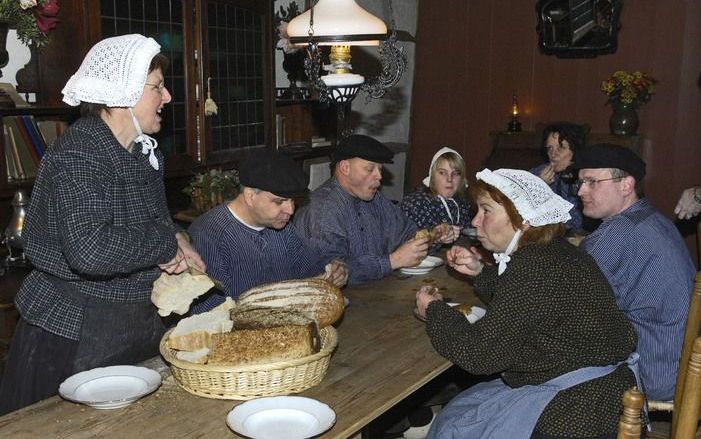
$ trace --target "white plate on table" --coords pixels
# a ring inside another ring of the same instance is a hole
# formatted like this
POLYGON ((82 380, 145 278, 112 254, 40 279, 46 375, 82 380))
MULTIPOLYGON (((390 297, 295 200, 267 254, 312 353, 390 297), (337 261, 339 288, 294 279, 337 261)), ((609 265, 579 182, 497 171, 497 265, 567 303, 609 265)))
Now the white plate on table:
POLYGON ((65 399, 90 406, 97 409, 114 409, 126 406, 157 389, 161 383, 161 377, 159 373, 148 368, 128 365, 120 365, 93 369, 75 374, 64 381, 59 388, 59 394, 65 399))
POLYGON ((335 412, 327 405, 314 399, 296 396, 277 396, 260 398, 248 401, 235 407, 228 413, 226 422, 229 427, 237 433, 253 439, 301 439, 308 438, 318 435, 331 428, 335 422, 336 418, 335 412))
MULTIPOLYGON (((471 308, 471 312, 466 317, 469 322, 473 324, 480 319, 486 315, 486 310, 478 306, 473 305, 471 308)), ((414 308, 414 314, 416 318, 420 320, 425 322, 425 318, 421 317, 418 313, 418 309, 414 308)), ((448 302, 448 305, 452 307, 459 305, 459 303, 452 302, 448 302)))
POLYGON ((440 258, 435 256, 427 256, 417 265, 413 267, 408 267, 400 268, 400 272, 404 274, 413 275, 418 275, 425 274, 429 272, 435 268, 443 264, 444 261, 440 258))

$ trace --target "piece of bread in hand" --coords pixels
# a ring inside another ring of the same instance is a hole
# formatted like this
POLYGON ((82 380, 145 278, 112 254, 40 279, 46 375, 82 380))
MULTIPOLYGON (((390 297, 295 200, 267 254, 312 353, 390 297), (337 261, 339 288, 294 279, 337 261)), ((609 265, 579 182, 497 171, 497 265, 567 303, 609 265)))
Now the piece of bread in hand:
POLYGON ((189 309, 190 305, 194 299, 207 292, 214 286, 214 282, 205 274, 191 274, 190 269, 178 274, 170 274, 162 272, 159 278, 154 282, 151 296, 151 300, 158 309, 158 314, 164 317, 170 315, 172 311, 180 315, 185 314, 189 309))
POLYGON ((466 316, 470 315, 472 311, 472 306, 462 303, 452 307, 456 310, 466 316))
POLYGON ((177 350, 193 351, 211 347, 211 335, 231 331, 233 327, 233 323, 229 316, 230 311, 234 304, 233 299, 227 298, 223 303, 210 311, 188 317, 180 320, 176 326, 170 334, 166 343, 169 348, 177 350))
POLYGON ((313 324, 301 326, 297 325, 290 325, 256 329, 244 329, 222 334, 213 334, 212 339, 212 345, 207 364, 214 365, 239 366, 261 364, 266 364, 297 359, 310 355, 317 352, 313 331, 313 324))
POLYGON ((432 233, 432 232, 427 229, 419 229, 415 234, 414 239, 428 239, 430 245, 431 244, 433 243, 434 237, 432 233))

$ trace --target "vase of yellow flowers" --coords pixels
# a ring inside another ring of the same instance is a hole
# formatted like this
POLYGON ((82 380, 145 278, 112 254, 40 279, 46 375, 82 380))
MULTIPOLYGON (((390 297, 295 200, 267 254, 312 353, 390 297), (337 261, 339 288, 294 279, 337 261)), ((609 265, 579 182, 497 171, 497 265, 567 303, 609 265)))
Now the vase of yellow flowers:
POLYGON ((611 104, 613 112, 609 120, 609 127, 612 134, 619 135, 635 135, 639 125, 639 121, 636 109, 644 103, 649 101, 654 91, 656 80, 643 72, 637 71, 631 72, 621 71, 617 71, 610 77, 601 83, 601 89, 608 97, 607 102, 611 104))

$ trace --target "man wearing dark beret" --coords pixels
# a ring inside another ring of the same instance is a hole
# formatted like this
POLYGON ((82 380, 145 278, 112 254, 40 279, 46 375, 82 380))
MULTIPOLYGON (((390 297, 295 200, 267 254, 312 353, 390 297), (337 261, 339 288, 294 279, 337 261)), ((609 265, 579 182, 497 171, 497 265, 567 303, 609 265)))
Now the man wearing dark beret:
POLYGON ((575 158, 575 165, 579 170, 580 189, 578 193, 582 200, 584 216, 602 220, 600 226, 582 241, 581 247, 593 257, 613 288, 619 308, 626 314, 638 336, 637 351, 640 355, 640 374, 646 397, 657 400, 668 400, 673 397, 680 353, 684 336, 690 294, 692 290, 695 268, 687 249, 676 227, 653 206, 642 194, 641 182, 645 175, 646 167, 644 161, 628 148, 609 144, 596 144, 579 151, 575 158))
POLYGON ((345 261, 349 269, 349 284, 358 284, 385 277, 395 269, 417 265, 428 253, 428 238, 413 239, 416 232, 416 225, 402 214, 401 210, 379 192, 383 163, 392 163, 393 154, 384 144, 366 135, 351 135, 337 147, 334 157, 335 164, 334 175, 321 186, 311 193, 309 204, 300 210, 294 221, 298 230, 318 252, 327 258, 339 258, 345 261))
POLYGON ((293 197, 306 195, 308 180, 301 167, 285 156, 268 150, 253 154, 241 163, 239 169, 240 191, 235 199, 214 208, 197 218, 188 231, 196 248, 200 253, 208 268, 208 274, 222 283, 225 290, 204 297, 190 307, 193 313, 204 312, 223 302, 226 296, 236 298, 243 292, 260 284, 319 275, 324 276, 338 286, 344 285, 347 279, 347 270, 345 264, 339 261, 321 257, 300 238, 294 227, 288 224, 295 210, 293 197))

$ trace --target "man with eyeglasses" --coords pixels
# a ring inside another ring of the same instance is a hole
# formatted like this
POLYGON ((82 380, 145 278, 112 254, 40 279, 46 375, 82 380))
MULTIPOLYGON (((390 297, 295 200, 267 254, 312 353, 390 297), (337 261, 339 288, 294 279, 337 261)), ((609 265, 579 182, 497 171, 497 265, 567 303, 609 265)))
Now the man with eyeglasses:
POLYGON ((613 288, 619 308, 626 314, 638 336, 637 351, 640 355, 640 374, 646 397, 657 400, 668 400, 673 397, 677 372, 695 271, 694 265, 681 236, 671 221, 665 217, 643 196, 641 182, 645 174, 646 163, 628 148, 610 144, 596 144, 581 150, 575 159, 575 165, 579 172, 580 189, 578 193, 582 200, 584 216, 603 220, 599 227, 582 241, 581 247, 593 257, 613 288))

